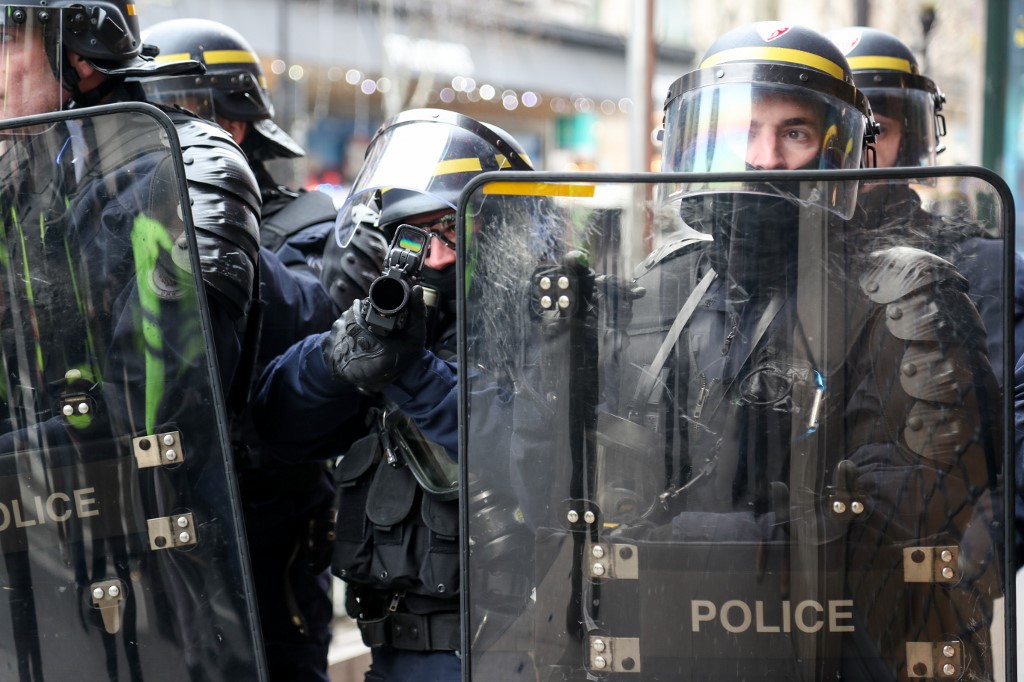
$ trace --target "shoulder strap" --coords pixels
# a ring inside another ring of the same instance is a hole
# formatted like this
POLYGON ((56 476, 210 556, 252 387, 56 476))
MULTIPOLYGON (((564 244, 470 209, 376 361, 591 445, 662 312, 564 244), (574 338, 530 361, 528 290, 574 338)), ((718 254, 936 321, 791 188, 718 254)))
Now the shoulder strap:
POLYGON ((710 268, 690 294, 681 308, 654 357, 650 366, 643 370, 633 398, 632 405, 638 409, 640 405, 648 399, 663 368, 684 327, 688 322, 716 276, 715 270, 710 268))

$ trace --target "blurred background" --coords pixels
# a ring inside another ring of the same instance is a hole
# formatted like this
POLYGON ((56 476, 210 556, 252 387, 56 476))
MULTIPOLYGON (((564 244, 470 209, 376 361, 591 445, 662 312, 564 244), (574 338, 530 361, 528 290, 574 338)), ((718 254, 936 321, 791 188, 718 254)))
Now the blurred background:
MULTIPOLYGON (((360 166, 368 140, 383 120, 407 108, 430 106, 454 110, 501 126, 522 142, 539 170, 625 172, 657 169, 658 149, 653 133, 660 125, 663 100, 672 81, 693 68, 709 44, 724 31, 752 21, 782 20, 826 31, 853 25, 867 25, 893 32, 915 51, 923 70, 946 94, 947 148, 939 163, 982 165, 1001 174, 1017 197, 1017 222, 1024 222, 1024 138, 1020 126, 1024 100, 1024 0, 831 0, 822 3, 799 0, 137 0, 142 27, 178 17, 208 18, 233 26, 250 41, 263 60, 276 110, 275 120, 307 149, 307 157, 271 169, 280 180, 329 193, 340 203, 360 166)), ((330 655, 334 682, 360 681, 369 659, 356 630, 343 615, 338 582, 338 622, 330 655)), ((1024 251, 1024 237, 1017 236, 1017 251, 1024 251)))

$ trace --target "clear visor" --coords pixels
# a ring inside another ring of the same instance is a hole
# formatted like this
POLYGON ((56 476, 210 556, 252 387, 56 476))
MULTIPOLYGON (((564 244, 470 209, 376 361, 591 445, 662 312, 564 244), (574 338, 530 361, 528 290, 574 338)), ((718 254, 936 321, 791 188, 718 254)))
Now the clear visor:
POLYGON ((153 103, 168 106, 178 106, 189 111, 206 120, 214 121, 217 113, 212 89, 208 87, 196 87, 194 83, 196 79, 191 77, 184 78, 171 78, 155 79, 141 82, 148 100, 153 103))
POLYGON ((931 167, 937 164, 936 156, 939 151, 939 136, 936 124, 935 97, 923 89, 895 88, 865 88, 863 92, 870 102, 873 115, 881 128, 874 143, 877 167, 931 167))
MULTIPOLYGON (((866 118, 857 108, 836 98, 800 87, 749 83, 727 83, 720 85, 697 88, 681 95, 670 103, 666 111, 662 167, 667 172, 727 173, 751 170, 823 170, 860 168, 866 118)), ((856 199, 856 182, 832 183, 797 199, 815 204, 845 217, 851 215, 856 199)), ((672 188, 672 195, 727 191, 778 195, 779 185, 738 181, 729 186, 689 183, 672 188)))
MULTIPOLYGON (((345 203, 340 210, 336 225, 336 236, 339 244, 345 246, 369 209, 379 210, 381 206, 374 201, 383 197, 384 212, 388 213, 386 193, 395 192, 391 197, 418 195, 419 201, 406 202, 409 207, 402 216, 448 208, 455 211, 459 193, 472 177, 486 170, 497 170, 508 163, 491 145, 469 131, 455 126, 430 121, 415 121, 389 128, 374 138, 362 168, 345 203)), ((393 222, 387 215, 382 215, 381 224, 393 222)))
POLYGON ((27 7, 19 5, 0 5, 0 63, 4 81, 0 85, 0 116, 3 120, 58 111, 69 94, 62 90, 60 75, 55 75, 53 64, 57 64, 56 73, 61 74, 60 44, 61 26, 64 12, 60 10, 47 10, 42 14, 48 18, 45 23, 46 33, 56 38, 52 40, 44 40, 44 23, 39 21, 40 8, 27 7))

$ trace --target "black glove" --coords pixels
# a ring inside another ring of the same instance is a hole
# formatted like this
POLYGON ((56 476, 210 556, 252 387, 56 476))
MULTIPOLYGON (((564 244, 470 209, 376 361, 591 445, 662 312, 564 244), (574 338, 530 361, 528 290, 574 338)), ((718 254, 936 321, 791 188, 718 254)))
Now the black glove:
POLYGON ((623 352, 628 345, 628 336, 626 332, 632 320, 633 303, 646 294, 646 289, 632 281, 623 280, 614 275, 598 275, 595 279, 595 302, 600 311, 599 328, 605 344, 614 352, 623 352))
POLYGON ((333 233, 329 235, 324 249, 323 268, 320 274, 321 283, 326 287, 338 311, 345 311, 357 300, 366 295, 370 285, 381 273, 388 248, 388 241, 375 229, 362 224, 356 229, 348 245, 344 247, 338 245, 333 233))
POLYGON ((408 314, 403 327, 384 337, 372 333, 366 326, 365 311, 369 303, 366 299, 356 301, 334 324, 322 347, 325 359, 335 378, 367 390, 379 390, 393 382, 421 355, 426 335, 426 317, 422 287, 414 286, 408 304, 408 314))

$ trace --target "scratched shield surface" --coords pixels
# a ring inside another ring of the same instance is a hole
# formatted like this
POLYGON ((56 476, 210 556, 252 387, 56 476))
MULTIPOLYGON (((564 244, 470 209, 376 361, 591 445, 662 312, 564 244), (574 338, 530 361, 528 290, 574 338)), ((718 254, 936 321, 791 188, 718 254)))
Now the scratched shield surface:
POLYGON ((1012 648, 1007 653, 1008 493, 1004 485, 1013 438, 1007 388, 1017 352, 1011 319, 1012 201, 1002 180, 981 168, 752 172, 741 174, 506 174, 481 178, 465 191, 460 209, 460 376, 466 662, 470 679, 613 680, 1014 680, 1012 648), (855 210, 838 212, 828 197, 857 197, 855 210))

